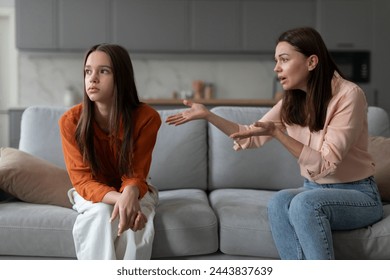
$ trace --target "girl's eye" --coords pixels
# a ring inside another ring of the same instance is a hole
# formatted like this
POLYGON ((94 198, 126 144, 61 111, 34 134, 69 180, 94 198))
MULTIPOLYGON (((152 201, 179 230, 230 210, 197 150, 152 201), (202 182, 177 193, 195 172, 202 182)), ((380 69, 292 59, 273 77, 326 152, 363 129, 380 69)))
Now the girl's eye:
POLYGON ((109 70, 107 69, 102 69, 100 72, 104 74, 105 74, 109 73, 109 70))
POLYGON ((92 71, 89 69, 85 69, 85 74, 90 75, 92 71))

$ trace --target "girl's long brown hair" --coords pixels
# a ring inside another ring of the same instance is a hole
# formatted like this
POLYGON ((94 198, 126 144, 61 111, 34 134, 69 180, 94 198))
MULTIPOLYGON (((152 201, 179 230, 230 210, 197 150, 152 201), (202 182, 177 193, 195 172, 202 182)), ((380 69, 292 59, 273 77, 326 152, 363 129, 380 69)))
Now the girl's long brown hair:
MULTIPOLYGON (((109 118, 109 130, 112 135, 118 136, 121 128, 123 128, 123 139, 122 143, 118 140, 114 143, 118 161, 119 171, 123 174, 130 175, 131 171, 132 145, 133 110, 140 105, 138 94, 134 79, 134 73, 132 63, 128 52, 122 47, 118 45, 106 44, 100 44, 92 47, 86 53, 84 61, 84 68, 88 57, 93 51, 100 51, 104 52, 110 57, 113 69, 114 82, 115 88, 112 109, 109 118)), ((98 158, 95 150, 94 141, 94 131, 93 127, 94 115, 94 103, 90 100, 85 91, 84 85, 84 96, 81 116, 76 129, 76 133, 75 137, 82 154, 85 162, 89 164, 93 175, 99 174, 102 159, 98 158)))
POLYGON ((303 27, 289 30, 281 34, 276 43, 282 42, 286 42, 290 44, 299 52, 308 57, 315 54, 318 58, 318 63, 315 69, 310 72, 308 82, 306 93, 301 90, 295 89, 285 91, 281 112, 281 117, 284 122, 291 125, 294 124, 302 126, 308 126, 311 131, 318 131, 323 129, 326 117, 327 107, 332 97, 332 86, 331 82, 336 70, 342 77, 344 77, 334 62, 320 34, 315 29, 308 27, 303 27))

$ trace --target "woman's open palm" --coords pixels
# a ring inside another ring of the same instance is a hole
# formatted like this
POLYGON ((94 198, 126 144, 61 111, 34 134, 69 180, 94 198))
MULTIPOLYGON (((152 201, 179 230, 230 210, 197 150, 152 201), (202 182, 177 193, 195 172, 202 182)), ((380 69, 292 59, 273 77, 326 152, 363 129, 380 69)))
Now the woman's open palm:
POLYGON ((202 104, 197 103, 193 103, 192 101, 185 100, 184 99, 183 104, 189 107, 191 107, 190 108, 179 113, 170 116, 166 119, 166 123, 170 125, 180 125, 193 120, 202 119, 206 118, 206 117, 208 113, 208 109, 202 104))

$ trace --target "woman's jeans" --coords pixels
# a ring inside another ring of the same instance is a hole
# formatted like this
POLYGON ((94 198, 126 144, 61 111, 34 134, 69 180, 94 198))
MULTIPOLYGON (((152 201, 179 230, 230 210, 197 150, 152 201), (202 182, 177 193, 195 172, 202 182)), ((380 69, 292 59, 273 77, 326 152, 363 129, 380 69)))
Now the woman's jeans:
POLYGON ((281 259, 315 259, 319 260, 334 259, 332 231, 343 230, 351 230, 368 226, 380 220, 384 214, 378 189, 373 177, 350 183, 326 184, 319 184, 305 179, 303 187, 296 189, 285 189, 278 192, 271 198, 268 208, 268 212, 272 235, 281 259))

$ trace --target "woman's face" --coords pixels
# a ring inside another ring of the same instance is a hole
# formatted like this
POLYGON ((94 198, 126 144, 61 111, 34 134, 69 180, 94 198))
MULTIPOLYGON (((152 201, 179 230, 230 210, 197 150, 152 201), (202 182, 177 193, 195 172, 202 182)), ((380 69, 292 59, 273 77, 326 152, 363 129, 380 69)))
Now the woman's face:
POLYGON ((114 78, 112 65, 110 57, 104 52, 100 51, 95 51, 90 53, 86 61, 84 71, 85 86, 85 90, 90 100, 94 102, 98 102, 108 104, 110 104, 114 95, 114 78))
POLYGON ((307 92, 307 84, 309 76, 309 72, 315 68, 313 68, 312 57, 307 57, 301 53, 295 50, 295 48, 291 44, 282 41, 277 44, 275 51, 275 58, 276 64, 274 70, 277 74, 279 80, 284 90, 288 90, 299 89, 307 92))

